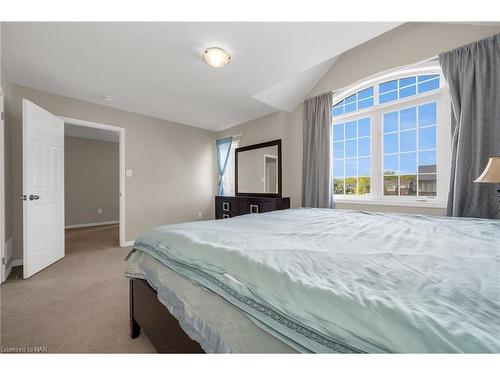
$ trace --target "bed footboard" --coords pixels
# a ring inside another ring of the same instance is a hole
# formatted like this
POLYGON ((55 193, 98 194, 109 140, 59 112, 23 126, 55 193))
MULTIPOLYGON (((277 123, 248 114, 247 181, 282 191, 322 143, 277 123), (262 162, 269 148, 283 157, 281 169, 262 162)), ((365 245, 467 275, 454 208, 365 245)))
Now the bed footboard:
POLYGON ((198 343, 190 338, 183 330, 175 317, 171 315, 167 308, 158 300, 156 291, 144 280, 136 279, 130 279, 130 335, 132 339, 138 337, 142 331, 149 339, 159 353, 202 353, 204 352, 198 343))

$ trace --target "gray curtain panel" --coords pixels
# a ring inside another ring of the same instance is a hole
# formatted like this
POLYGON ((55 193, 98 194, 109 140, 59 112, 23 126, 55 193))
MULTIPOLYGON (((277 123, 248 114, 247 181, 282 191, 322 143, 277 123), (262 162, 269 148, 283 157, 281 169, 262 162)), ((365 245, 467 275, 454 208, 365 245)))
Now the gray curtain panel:
POLYGON ((331 170, 330 156, 331 130, 332 117, 331 110, 333 93, 327 93, 322 95, 306 100, 304 104, 303 133, 303 156, 302 191, 302 206, 307 207, 313 207, 328 208, 333 207, 332 196, 332 190, 330 178, 331 170))
POLYGON ((450 188, 447 210, 447 216, 460 216, 490 218, 499 218, 495 185, 472 182, 482 173, 490 156, 500 156, 500 34, 488 38, 439 55, 439 59, 445 79, 449 85, 452 103, 452 158, 450 188))

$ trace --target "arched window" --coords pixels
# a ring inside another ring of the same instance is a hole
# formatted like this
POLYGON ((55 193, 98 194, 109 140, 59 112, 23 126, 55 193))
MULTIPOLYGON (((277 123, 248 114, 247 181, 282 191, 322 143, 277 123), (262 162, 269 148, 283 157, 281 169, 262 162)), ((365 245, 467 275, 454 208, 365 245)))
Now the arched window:
POLYGON ((334 96, 332 132, 332 189, 337 201, 347 200, 353 202, 432 206, 444 206, 446 199, 449 174, 450 146, 450 100, 439 66, 435 65, 399 71, 369 79, 341 92, 334 96))

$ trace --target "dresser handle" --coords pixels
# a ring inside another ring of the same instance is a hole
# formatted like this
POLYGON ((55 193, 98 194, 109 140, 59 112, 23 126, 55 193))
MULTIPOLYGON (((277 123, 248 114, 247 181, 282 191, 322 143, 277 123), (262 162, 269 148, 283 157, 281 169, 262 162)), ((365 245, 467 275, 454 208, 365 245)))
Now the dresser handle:
POLYGON ((225 219, 230 218, 230 215, 228 214, 223 214, 222 218, 225 219))
POLYGON ((251 214, 255 214, 259 213, 259 206, 255 204, 250 204, 250 212, 251 214))
POLYGON ((230 209, 230 203, 228 202, 224 202, 223 201, 222 206, 223 211, 229 211, 230 209))

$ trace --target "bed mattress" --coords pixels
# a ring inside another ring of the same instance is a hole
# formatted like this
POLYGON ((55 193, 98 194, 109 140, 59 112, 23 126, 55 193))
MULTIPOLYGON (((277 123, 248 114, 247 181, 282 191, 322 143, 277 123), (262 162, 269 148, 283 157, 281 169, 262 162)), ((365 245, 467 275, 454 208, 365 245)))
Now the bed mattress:
POLYGON ((360 211, 319 209, 293 209, 256 215, 247 215, 225 220, 178 224, 157 228, 138 238, 134 247, 152 256, 163 264, 214 292, 242 311, 256 324, 270 334, 298 350, 306 352, 500 352, 500 223, 496 220, 374 213, 360 211))
POLYGON ((297 351, 279 339, 259 327, 243 312, 234 306, 228 303, 218 295, 174 271, 146 253, 137 251, 131 254, 126 264, 125 274, 129 277, 146 280, 157 292, 158 298, 178 321, 182 328, 191 338, 199 343, 205 352, 210 353, 296 353, 297 351))

